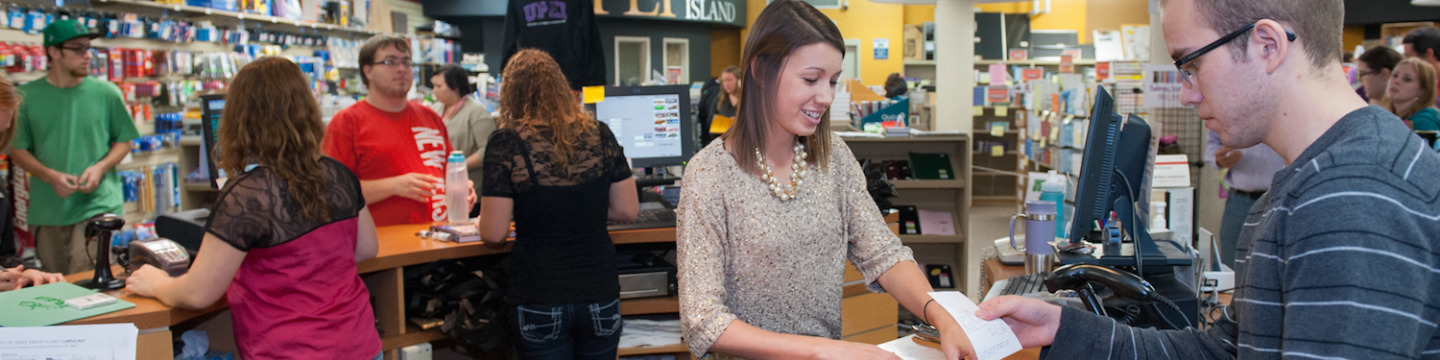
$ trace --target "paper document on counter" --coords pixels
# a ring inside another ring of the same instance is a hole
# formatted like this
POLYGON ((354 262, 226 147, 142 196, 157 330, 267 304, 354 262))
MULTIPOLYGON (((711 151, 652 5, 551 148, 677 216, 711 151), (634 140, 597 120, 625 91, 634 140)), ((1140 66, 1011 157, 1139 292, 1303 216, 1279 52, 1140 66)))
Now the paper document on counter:
POLYGON ((16 327, 0 328, 0 354, 0 358, 29 359, 34 358, 79 359, 102 359, 135 360, 137 352, 138 329, 131 323, 114 324, 31 327, 16 327))
POLYGON ((944 356, 943 352, 937 349, 917 344, 914 339, 916 335, 912 334, 877 346, 883 350, 889 351, 904 360, 943 360, 944 356))
POLYGON ((945 292, 932 292, 928 294, 957 321, 971 341, 978 360, 999 360, 1022 349, 1018 339, 1006 323, 1000 319, 986 321, 974 316, 979 307, 962 293, 953 291, 945 292))

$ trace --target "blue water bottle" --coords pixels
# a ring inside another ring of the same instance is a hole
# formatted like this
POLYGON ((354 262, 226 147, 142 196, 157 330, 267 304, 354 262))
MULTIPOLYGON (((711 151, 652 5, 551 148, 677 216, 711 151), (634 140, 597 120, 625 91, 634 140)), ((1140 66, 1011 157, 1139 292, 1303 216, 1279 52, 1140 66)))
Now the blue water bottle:
POLYGON ((1041 185, 1041 194, 1038 200, 1053 202, 1056 206, 1055 236, 1062 238, 1069 238, 1067 237, 1064 207, 1065 186, 1059 182, 1051 181, 1047 181, 1041 185))

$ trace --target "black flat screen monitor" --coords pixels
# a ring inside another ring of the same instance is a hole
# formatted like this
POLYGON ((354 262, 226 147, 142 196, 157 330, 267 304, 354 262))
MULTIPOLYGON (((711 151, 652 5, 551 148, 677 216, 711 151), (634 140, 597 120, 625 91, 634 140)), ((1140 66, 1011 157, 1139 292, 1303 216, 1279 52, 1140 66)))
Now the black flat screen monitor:
POLYGON ((1144 195, 1150 164, 1149 152, 1151 133, 1150 128, 1144 120, 1132 114, 1126 118, 1114 113, 1114 98, 1102 87, 1098 87, 1093 108, 1078 181, 1075 205, 1069 240, 1073 243, 1084 241, 1104 243, 1105 239, 1090 238, 1093 224, 1107 220, 1113 210, 1132 242, 1119 247, 1109 246, 1093 255, 1060 255, 1064 263, 1096 263, 1109 266, 1162 265, 1186 265, 1190 262, 1177 245, 1158 247, 1149 235, 1142 213, 1137 212, 1135 202, 1144 195), (1136 256, 1136 248, 1141 256, 1136 256))
POLYGON ((631 160, 631 166, 648 168, 678 165, 684 165, 695 152, 695 125, 692 121, 689 86, 683 85, 661 86, 607 87, 604 100, 594 105, 595 115, 598 120, 607 124, 616 137, 620 145, 624 147, 625 156, 631 160))
POLYGON ((202 140, 202 159, 208 167, 211 188, 219 189, 224 184, 224 172, 216 165, 215 156, 218 130, 221 120, 225 103, 225 94, 209 94, 200 96, 201 100, 202 140))

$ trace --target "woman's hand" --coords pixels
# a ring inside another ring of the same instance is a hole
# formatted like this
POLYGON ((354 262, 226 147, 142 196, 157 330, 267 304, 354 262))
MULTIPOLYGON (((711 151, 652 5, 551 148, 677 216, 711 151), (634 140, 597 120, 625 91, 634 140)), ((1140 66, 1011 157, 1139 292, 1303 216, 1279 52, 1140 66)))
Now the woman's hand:
POLYGON ((50 283, 65 282, 64 276, 57 273, 49 273, 34 269, 24 269, 21 274, 21 286, 36 286, 50 283))
MULTIPOLYGON (((940 334, 941 349, 944 354, 946 360, 961 360, 969 358, 974 358, 974 353, 973 346, 968 336, 950 314, 942 308, 941 311, 931 311, 929 315, 935 321, 932 325, 936 327, 940 334)), ((942 307, 937 302, 929 305, 940 308, 942 307)))
POLYGON ((156 291, 160 283, 173 280, 166 272, 147 264, 131 274, 126 281, 126 289, 132 293, 142 296, 151 297, 156 297, 156 291))
POLYGON ((900 360, 900 358, 891 352, 882 349, 874 345, 837 340, 822 338, 814 338, 817 342, 814 344, 811 358, 821 360, 858 359, 891 360, 900 360))

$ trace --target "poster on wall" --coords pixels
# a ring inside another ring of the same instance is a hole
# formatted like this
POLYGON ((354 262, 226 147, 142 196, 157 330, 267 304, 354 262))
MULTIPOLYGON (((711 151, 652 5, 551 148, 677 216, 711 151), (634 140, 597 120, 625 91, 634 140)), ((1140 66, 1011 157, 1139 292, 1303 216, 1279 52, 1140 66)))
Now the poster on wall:
POLYGON ((890 46, 890 42, 888 38, 877 38, 873 40, 873 44, 874 60, 884 60, 888 59, 888 51, 890 46))
POLYGON ((1180 100, 1181 88, 1181 81, 1174 65, 1145 65, 1143 73, 1144 101, 1145 106, 1151 108, 1173 108, 1184 107, 1180 100))

